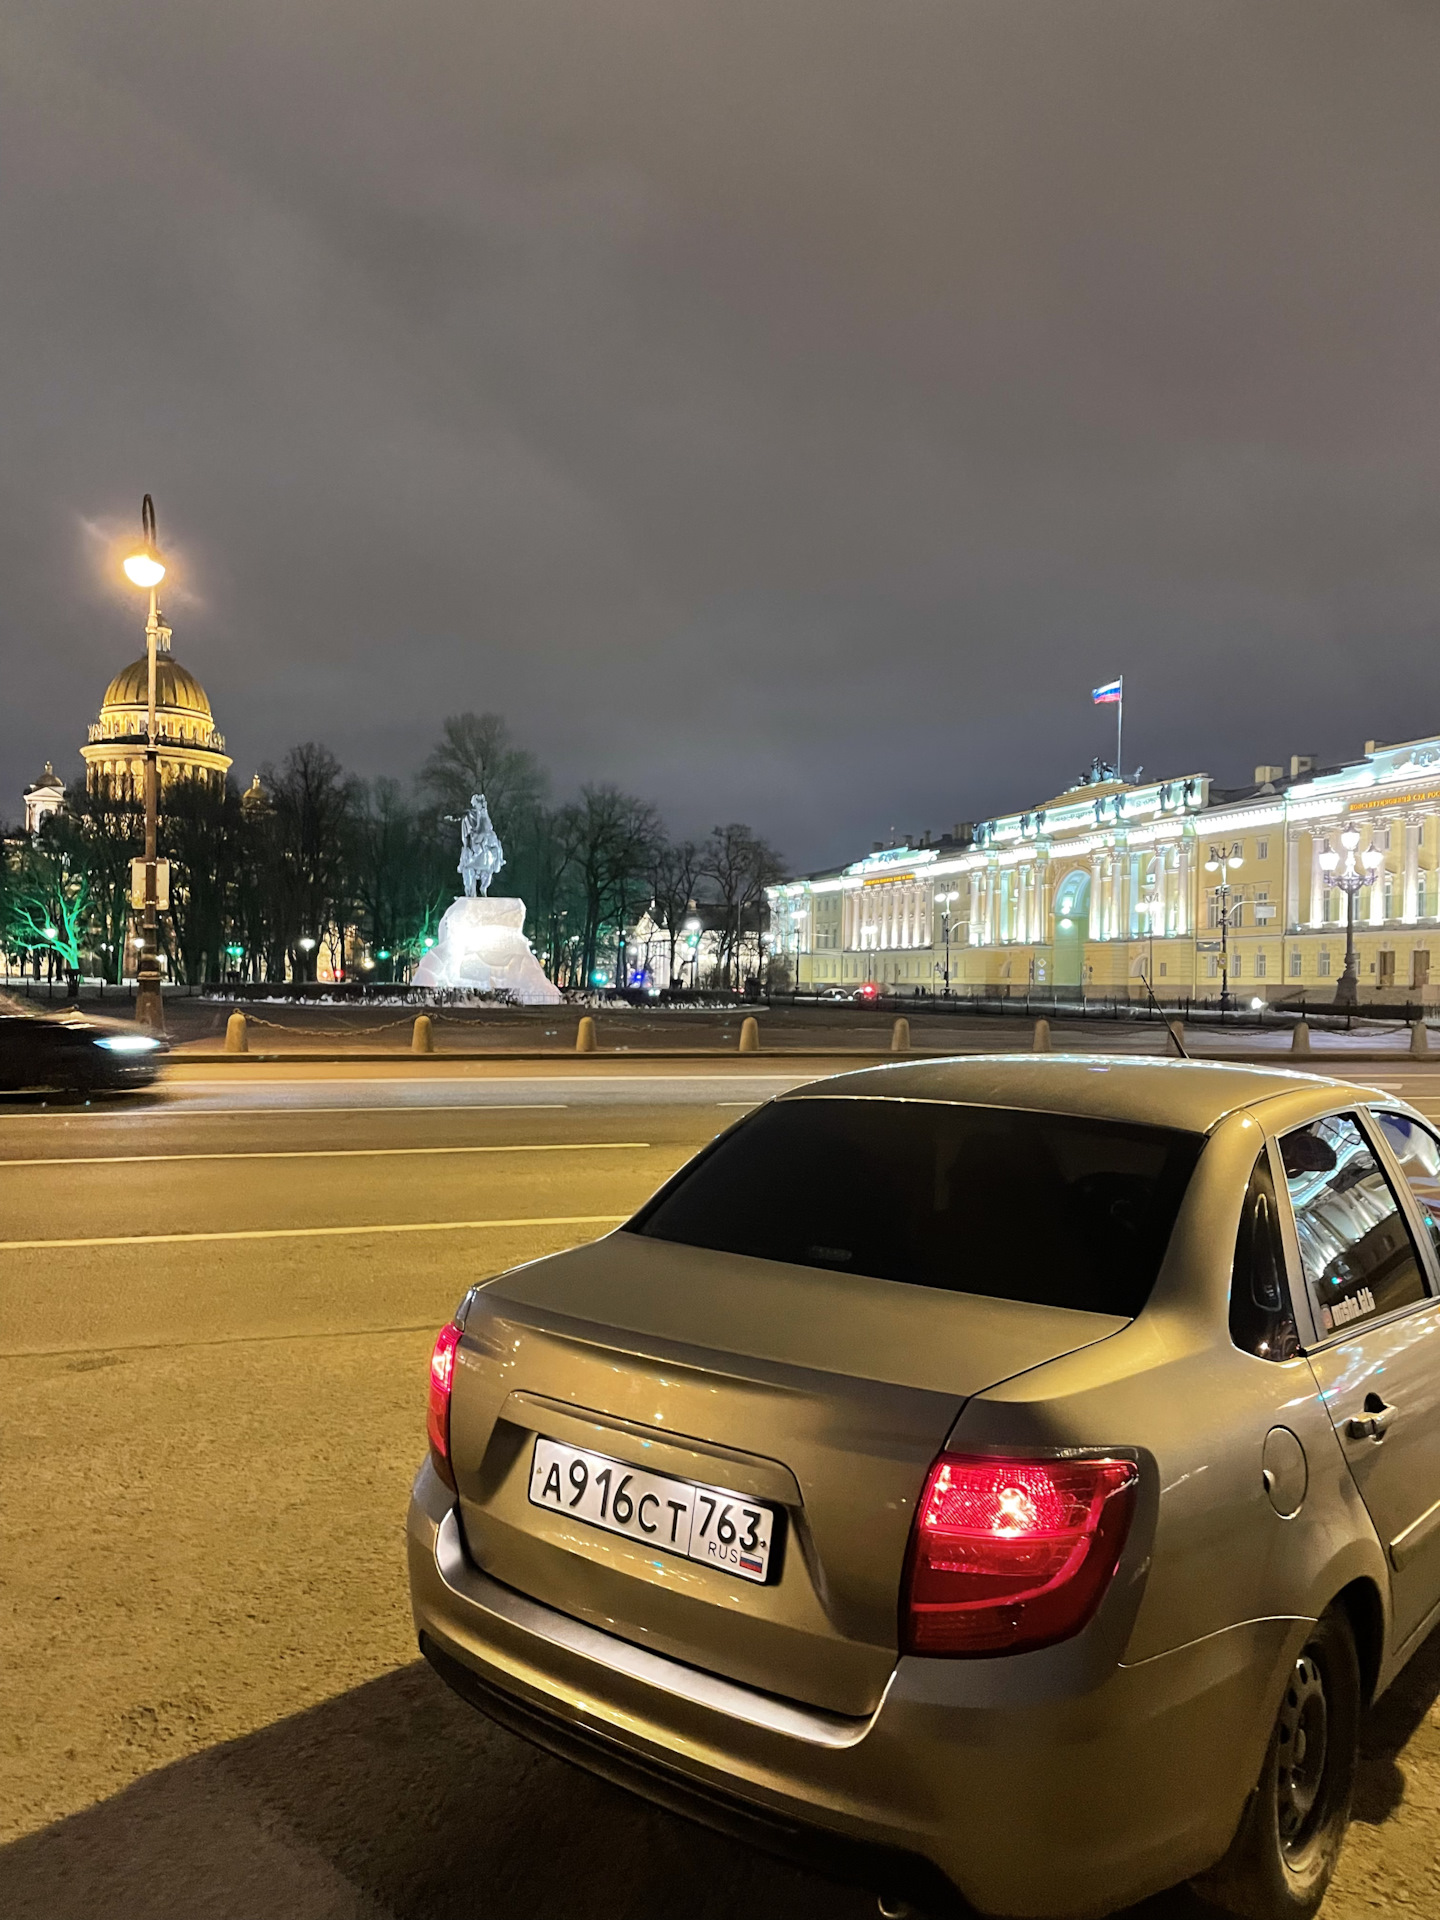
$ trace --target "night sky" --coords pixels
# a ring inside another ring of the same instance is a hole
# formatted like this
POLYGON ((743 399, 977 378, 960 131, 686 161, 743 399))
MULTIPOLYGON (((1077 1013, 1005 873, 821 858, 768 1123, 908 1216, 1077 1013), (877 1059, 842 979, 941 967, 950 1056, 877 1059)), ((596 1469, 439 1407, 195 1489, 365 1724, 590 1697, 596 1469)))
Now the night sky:
POLYGON ((856 856, 876 840, 1047 800, 1113 741, 1113 709, 1091 709, 1091 686, 1125 673, 1127 757, 1153 776, 1204 769, 1227 783, 1300 750, 1332 758, 1440 728, 1440 6, 1327 0, 705 0, 16 0, 0 29, 0 669, 0 818, 50 754, 69 776, 109 675, 141 650, 142 607, 114 563, 149 488, 178 577, 164 601, 180 657, 205 683, 241 778, 300 738, 322 738, 360 773, 413 773, 447 711, 497 707, 568 788, 610 778, 659 803, 676 829, 748 819, 800 869, 856 856))

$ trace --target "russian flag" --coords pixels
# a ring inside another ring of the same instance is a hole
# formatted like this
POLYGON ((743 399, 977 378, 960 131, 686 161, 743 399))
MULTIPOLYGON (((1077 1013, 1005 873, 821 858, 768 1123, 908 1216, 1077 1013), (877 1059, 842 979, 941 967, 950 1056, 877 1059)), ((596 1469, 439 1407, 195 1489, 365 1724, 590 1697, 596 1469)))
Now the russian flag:
POLYGON ((1092 700, 1094 704, 1117 704, 1123 699, 1123 676, 1092 691, 1092 700))

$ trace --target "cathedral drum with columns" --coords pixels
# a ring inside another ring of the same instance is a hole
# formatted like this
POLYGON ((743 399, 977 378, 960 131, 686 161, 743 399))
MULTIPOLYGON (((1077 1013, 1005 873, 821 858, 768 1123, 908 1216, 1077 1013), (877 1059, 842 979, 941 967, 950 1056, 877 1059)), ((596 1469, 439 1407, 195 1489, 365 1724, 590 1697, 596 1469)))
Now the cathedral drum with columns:
POLYGON ((1227 960, 1230 992, 1238 1000, 1331 996, 1345 964, 1347 898, 1335 875, 1347 857, 1364 877, 1354 907, 1358 984, 1361 1000, 1432 1002, 1440 996, 1440 735, 1391 747, 1370 741, 1362 758, 1321 770, 1306 756, 1258 769, 1250 786, 1222 791, 1203 772, 1143 786, 1116 779, 1106 767, 1044 805, 917 844, 881 848, 845 867, 770 888, 770 951, 799 992, 875 984, 888 993, 1145 998, 1147 976, 1160 997, 1215 998, 1227 960))

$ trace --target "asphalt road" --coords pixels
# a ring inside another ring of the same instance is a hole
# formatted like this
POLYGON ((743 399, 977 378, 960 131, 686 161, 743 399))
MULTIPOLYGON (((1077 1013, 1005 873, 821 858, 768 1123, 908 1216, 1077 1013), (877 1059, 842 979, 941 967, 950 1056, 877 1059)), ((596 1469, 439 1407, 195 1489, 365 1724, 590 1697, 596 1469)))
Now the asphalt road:
MULTIPOLYGON (((778 1866, 535 1753, 456 1702, 415 1657, 404 1587, 402 1523, 409 1482, 422 1451, 424 1367, 433 1334, 473 1279, 603 1231, 740 1111, 804 1074, 737 1060, 702 1072, 692 1063, 576 1070, 543 1064, 246 1069, 243 1078, 192 1065, 156 1098, 124 1106, 0 1105, 0 1908, 8 1920, 222 1920, 599 1920, 856 1918, 874 1911, 867 1898, 778 1866)), ((1396 1910, 1439 1916, 1440 1646, 1430 1646, 1371 1718, 1357 1824, 1325 1920, 1396 1910)), ((1384 1079, 1440 1116, 1440 1075, 1397 1072, 1384 1079)), ((1144 1920, 1197 1920, 1199 1903, 1176 1896, 1146 1904, 1144 1920)))

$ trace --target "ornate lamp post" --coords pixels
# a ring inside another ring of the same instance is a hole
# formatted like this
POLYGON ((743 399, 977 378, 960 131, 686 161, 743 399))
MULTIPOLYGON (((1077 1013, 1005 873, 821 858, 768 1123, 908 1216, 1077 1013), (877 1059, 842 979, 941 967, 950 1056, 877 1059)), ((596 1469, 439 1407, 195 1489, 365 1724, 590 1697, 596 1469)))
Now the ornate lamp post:
POLYGON ((1328 884, 1339 887, 1346 896, 1346 952, 1344 966, 1335 994, 1335 1005, 1354 1009, 1358 1002, 1358 981, 1354 939, 1355 904, 1361 888, 1373 881, 1376 872, 1383 862, 1383 855, 1374 848, 1366 849, 1357 867, 1356 854, 1361 835, 1355 827, 1348 827, 1339 835, 1344 854, 1343 868, 1339 853, 1329 849, 1319 855, 1319 864, 1326 874, 1328 884))
POLYGON ((1229 989, 1228 960, 1228 935, 1232 922, 1230 871, 1242 867, 1243 859, 1238 854, 1226 856, 1206 861, 1206 871, 1221 874, 1215 889, 1219 902, 1218 921, 1221 934, 1221 985, 1220 1008, 1222 1015, 1232 1007, 1229 989))
POLYGON ((958 891, 951 890, 935 896, 936 903, 941 909, 944 950, 943 976, 945 998, 950 996, 950 958, 951 912, 954 901, 958 898, 958 891))
POLYGON ((149 592, 149 610, 146 631, 148 685, 147 740, 145 766, 145 885, 135 1008, 136 1022, 154 1033, 164 1032, 164 1016, 159 967, 157 865, 158 768, 156 733, 156 650, 163 624, 157 606, 156 589, 167 573, 157 549, 155 512, 151 495, 145 494, 142 505, 142 548, 123 561, 124 572, 133 584, 149 592))

